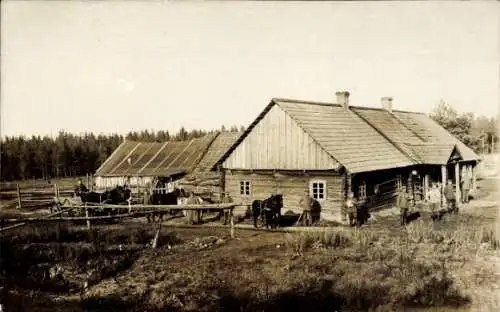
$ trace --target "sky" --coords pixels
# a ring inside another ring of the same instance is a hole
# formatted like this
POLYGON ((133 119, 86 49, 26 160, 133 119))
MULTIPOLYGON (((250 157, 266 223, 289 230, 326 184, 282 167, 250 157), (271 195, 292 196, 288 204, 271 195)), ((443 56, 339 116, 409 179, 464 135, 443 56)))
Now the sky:
POLYGON ((60 129, 71 132, 118 133, 146 129, 177 131, 182 125, 187 129, 214 129, 223 125, 249 125, 273 97, 316 101, 335 102, 335 91, 349 91, 351 105, 379 107, 382 96, 392 96, 394 109, 428 112, 442 99, 460 112, 473 112, 477 115, 497 116, 500 100, 500 5, 499 1, 435 2, 212 2, 88 1, 2 1, 1 30, 1 135, 55 135, 60 129))

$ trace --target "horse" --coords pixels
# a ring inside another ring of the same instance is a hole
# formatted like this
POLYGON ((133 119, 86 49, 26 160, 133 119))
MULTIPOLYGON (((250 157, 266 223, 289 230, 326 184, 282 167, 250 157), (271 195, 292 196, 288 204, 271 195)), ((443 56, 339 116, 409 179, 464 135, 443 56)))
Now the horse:
MULTIPOLYGON (((131 190, 122 186, 118 186, 111 190, 100 193, 91 191, 89 192, 78 192, 77 194, 81 199, 83 203, 106 204, 123 204, 127 202, 131 195, 131 190)), ((110 215, 115 213, 115 209, 111 208, 104 208, 101 213, 94 210, 89 211, 93 215, 110 215)))
MULTIPOLYGON (((179 188, 175 188, 173 192, 167 193, 166 194, 160 193, 154 193, 150 195, 150 203, 153 205, 178 205, 178 198, 186 197, 186 194, 184 190, 179 188)), ((163 216, 166 212, 153 212, 147 215, 148 223, 154 222, 155 218, 158 217, 160 221, 163 221, 163 216)), ((175 212, 176 211, 170 211, 170 213, 175 212)))
POLYGON ((266 228, 275 228, 278 226, 281 215, 281 210, 283 207, 283 195, 279 194, 272 194, 269 198, 262 200, 254 200, 252 203, 252 208, 254 224, 254 227, 257 228, 257 220, 259 215, 263 221, 266 228))

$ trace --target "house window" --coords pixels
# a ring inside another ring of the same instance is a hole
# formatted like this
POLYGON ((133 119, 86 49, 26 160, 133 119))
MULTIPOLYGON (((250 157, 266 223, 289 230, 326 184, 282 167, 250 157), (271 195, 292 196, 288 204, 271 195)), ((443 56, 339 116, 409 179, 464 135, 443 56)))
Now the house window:
POLYGON ((359 186, 358 191, 359 194, 358 195, 359 199, 365 199, 366 197, 366 182, 364 181, 362 181, 359 186))
POLYGON ((240 181, 240 195, 250 195, 250 181, 240 181))
POLYGON ((319 180, 315 180, 310 182, 310 194, 314 199, 319 201, 327 199, 326 198, 326 182, 324 181, 319 180))

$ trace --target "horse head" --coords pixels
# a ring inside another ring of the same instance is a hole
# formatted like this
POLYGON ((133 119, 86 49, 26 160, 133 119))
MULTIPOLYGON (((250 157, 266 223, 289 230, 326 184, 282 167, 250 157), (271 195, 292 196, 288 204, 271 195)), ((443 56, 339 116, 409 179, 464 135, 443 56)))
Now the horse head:
POLYGON ((269 199, 269 200, 275 208, 280 209, 283 207, 283 195, 281 194, 273 194, 269 199))

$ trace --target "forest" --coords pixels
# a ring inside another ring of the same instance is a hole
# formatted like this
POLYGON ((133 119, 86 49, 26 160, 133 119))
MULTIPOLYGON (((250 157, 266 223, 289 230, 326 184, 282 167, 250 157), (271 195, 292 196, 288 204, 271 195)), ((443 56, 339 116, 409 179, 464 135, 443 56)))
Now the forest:
POLYGON ((182 126, 175 135, 163 130, 155 131, 150 130, 132 131, 125 135, 113 134, 101 134, 85 133, 78 136, 61 130, 55 138, 49 136, 13 137, 5 137, 0 140, 0 162, 1 181, 8 181, 30 179, 45 179, 65 177, 82 176, 88 173, 93 173, 105 161, 124 139, 149 142, 162 142, 170 140, 187 140, 203 136, 216 131, 229 131, 234 132, 243 131, 244 127, 231 126, 228 130, 223 125, 221 129, 208 131, 195 129, 188 131, 182 126))
MULTIPOLYGON (((77 135, 62 131, 54 138, 48 136, 14 137, 5 137, 0 139, 1 181, 7 181, 29 179, 46 179, 64 177, 81 176, 95 171, 124 139, 151 142, 161 142, 169 140, 185 140, 202 136, 217 131, 244 131, 244 127, 231 126, 228 130, 223 126, 218 130, 192 130, 188 131, 182 126, 175 135, 163 130, 156 131, 150 130, 132 131, 125 135, 113 134, 98 134, 88 133, 77 135)), ((450 104, 440 101, 429 116, 467 145, 480 154, 493 152, 498 141, 498 134, 496 126, 496 118, 480 116, 476 118, 473 113, 458 113, 450 104)))

